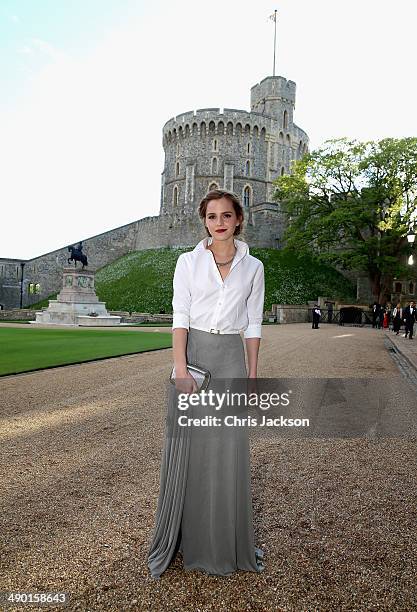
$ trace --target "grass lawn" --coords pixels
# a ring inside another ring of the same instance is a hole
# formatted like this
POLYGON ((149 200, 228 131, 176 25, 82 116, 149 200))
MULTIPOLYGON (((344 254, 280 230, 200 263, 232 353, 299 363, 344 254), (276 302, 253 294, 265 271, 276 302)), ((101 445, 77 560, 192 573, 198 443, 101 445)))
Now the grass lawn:
POLYGON ((2 328, 0 332, 0 375, 10 374, 46 368, 60 365, 71 364, 108 357, 141 352, 164 348, 170 348, 172 344, 172 333, 160 332, 145 332, 109 330, 67 329, 2 328))

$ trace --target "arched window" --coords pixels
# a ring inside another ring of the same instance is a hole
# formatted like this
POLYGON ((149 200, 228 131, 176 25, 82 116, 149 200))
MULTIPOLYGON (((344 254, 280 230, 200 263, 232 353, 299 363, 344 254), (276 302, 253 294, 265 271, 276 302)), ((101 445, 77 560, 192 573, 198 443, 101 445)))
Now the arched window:
POLYGON ((281 175, 282 177, 285 173, 285 167, 282 166, 281 169, 281 175))
POLYGON ((218 184, 214 182, 209 185, 208 191, 213 191, 211 190, 219 189, 218 185, 216 185, 218 184))
POLYGON ((177 160, 176 165, 176 175, 178 178, 179 174, 179 163, 177 160))
POLYGON ((243 194, 243 204, 245 207, 249 207, 251 203, 251 190, 249 186, 245 186, 243 194))
POLYGON ((415 290, 414 288, 414 284, 415 283, 411 282, 409 284, 409 294, 414 295, 415 290))
POLYGON ((173 193, 173 205, 175 208, 178 204, 178 187, 176 186, 174 186, 173 193))
POLYGON ((224 124, 221 120, 218 124, 217 129, 217 133, 220 135, 224 135, 224 124))
POLYGON ((247 160, 245 166, 245 174, 246 176, 250 176, 250 162, 251 161, 247 160))
POLYGON ((286 129, 288 128, 288 114, 287 110, 284 110, 283 117, 283 128, 286 129))
POLYGON ((38 283, 35 284, 35 289, 34 293, 37 294, 41 293, 40 292, 40 284, 38 283))
POLYGON ((217 139, 214 139, 212 145, 212 149, 213 151, 217 151, 217 139))
POLYGON ((233 135, 233 124, 232 122, 228 122, 227 125, 227 135, 233 135))
POLYGON ((212 160, 212 163, 211 174, 217 174, 218 170, 218 161, 216 157, 215 156, 212 160))
POLYGON ((289 134, 287 134, 286 138, 286 142, 288 146, 291 146, 291 138, 289 134))
POLYGON ((247 152, 249 155, 250 151, 250 143, 248 143, 247 146, 247 152))

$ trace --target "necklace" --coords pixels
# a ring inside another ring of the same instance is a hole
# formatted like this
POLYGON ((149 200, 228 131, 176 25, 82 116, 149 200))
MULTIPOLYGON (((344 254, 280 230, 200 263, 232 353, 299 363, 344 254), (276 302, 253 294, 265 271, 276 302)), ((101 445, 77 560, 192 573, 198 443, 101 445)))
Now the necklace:
MULTIPOLYGON (((235 248, 235 252, 232 258, 229 260, 225 262, 218 262, 215 257, 214 257, 215 261, 216 265, 222 267, 220 266, 225 266, 230 264, 234 259, 236 251, 236 249, 235 248)), ((213 257, 214 255, 214 253, 213 252, 213 257)))

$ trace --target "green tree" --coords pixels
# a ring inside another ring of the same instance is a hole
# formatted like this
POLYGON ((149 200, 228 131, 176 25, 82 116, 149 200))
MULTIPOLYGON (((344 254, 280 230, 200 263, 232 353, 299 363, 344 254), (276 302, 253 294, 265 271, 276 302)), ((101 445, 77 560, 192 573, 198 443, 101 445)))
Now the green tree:
POLYGON ((387 139, 376 142, 358 142, 343 138, 325 142, 323 147, 294 162, 292 174, 279 177, 276 181, 275 200, 280 202, 288 222, 284 237, 287 249, 316 254, 319 259, 345 269, 367 272, 375 299, 382 300, 389 294, 393 277, 408 275, 403 256, 410 252, 406 235, 416 222, 417 210, 417 138, 387 139))

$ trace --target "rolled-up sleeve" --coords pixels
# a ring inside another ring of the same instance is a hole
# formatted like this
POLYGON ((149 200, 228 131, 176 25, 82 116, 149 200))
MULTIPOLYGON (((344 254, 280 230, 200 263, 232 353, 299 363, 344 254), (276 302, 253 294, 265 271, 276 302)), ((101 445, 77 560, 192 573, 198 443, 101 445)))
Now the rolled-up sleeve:
POLYGON ((183 253, 178 258, 174 274, 173 283, 173 298, 172 302, 173 310, 173 322, 172 329, 177 328, 184 328, 189 330, 190 315, 191 297, 189 278, 189 273, 186 260, 183 253))
POLYGON ((261 328, 263 319, 264 299, 265 288, 264 281, 264 267, 261 261, 255 273, 251 292, 247 300, 248 326, 244 332, 244 338, 261 338, 262 336, 261 328))

